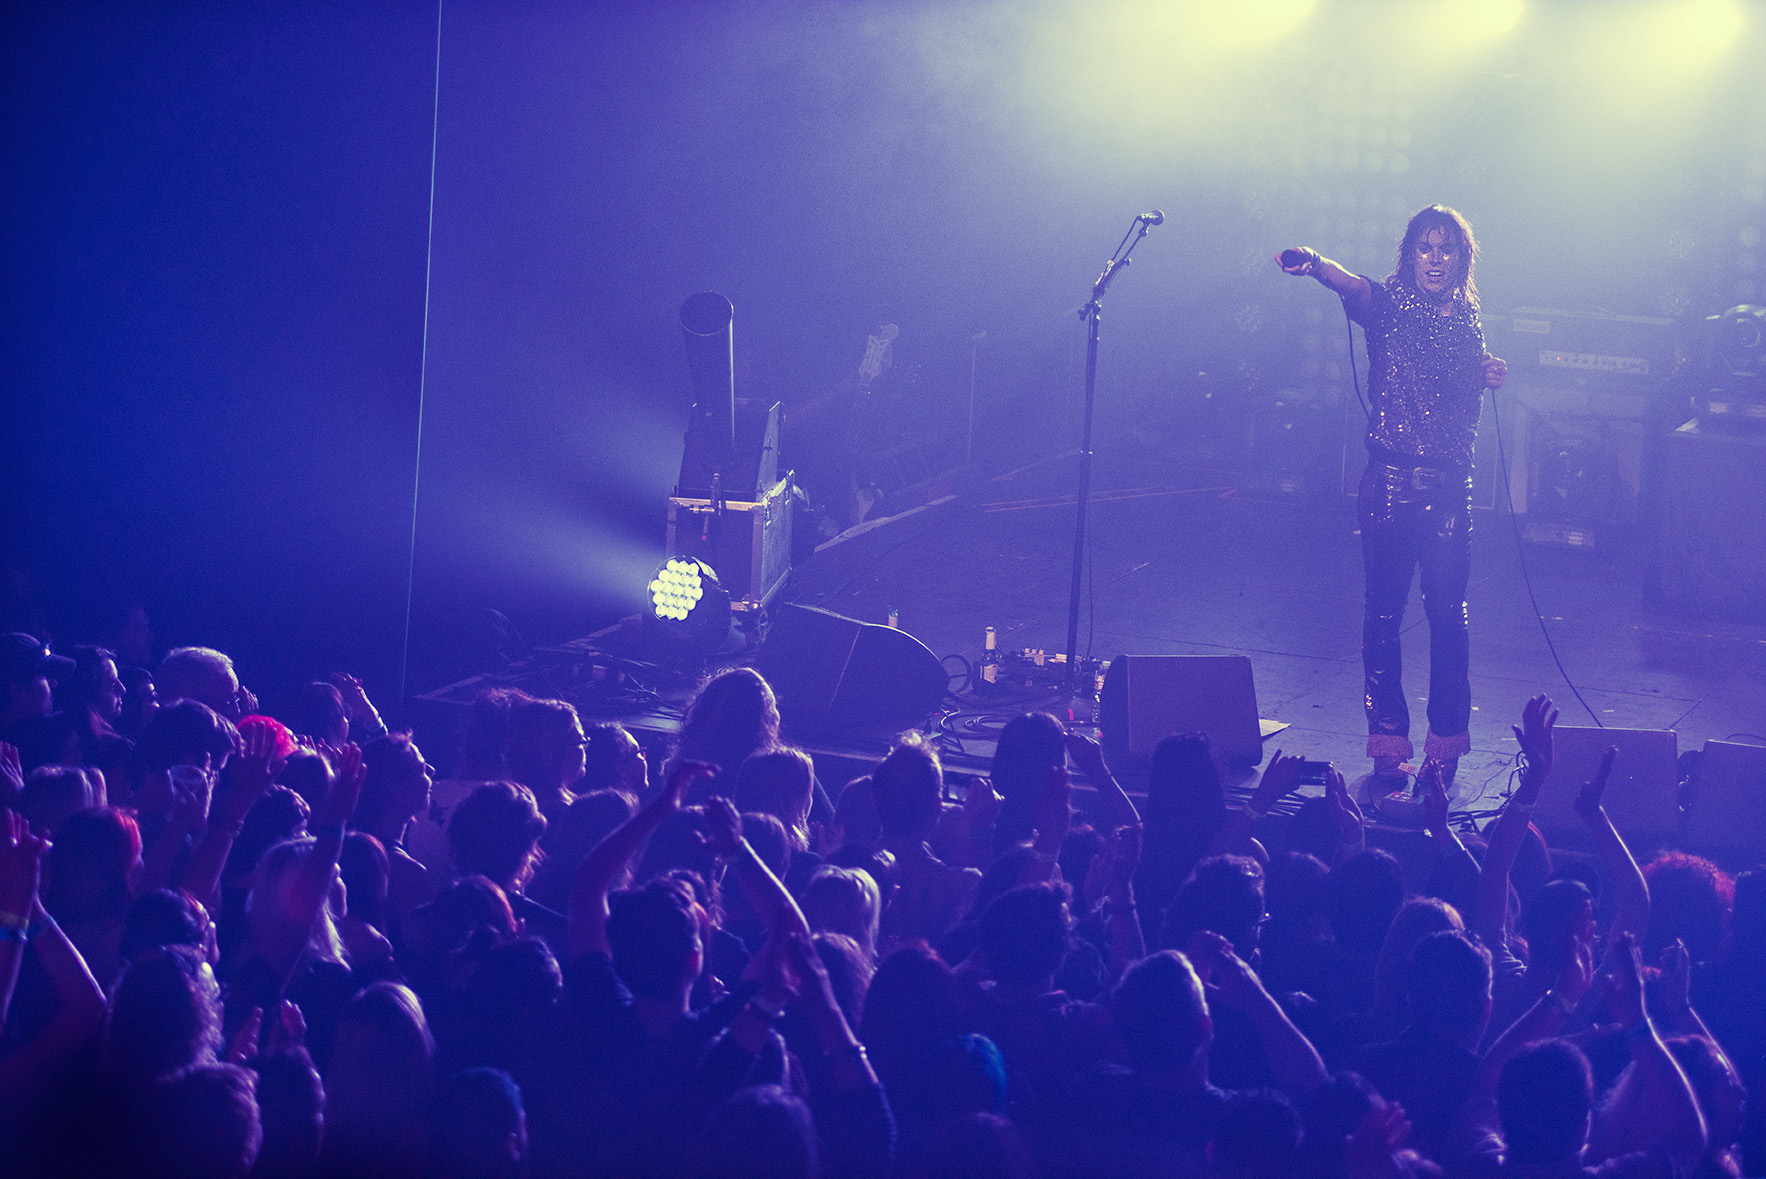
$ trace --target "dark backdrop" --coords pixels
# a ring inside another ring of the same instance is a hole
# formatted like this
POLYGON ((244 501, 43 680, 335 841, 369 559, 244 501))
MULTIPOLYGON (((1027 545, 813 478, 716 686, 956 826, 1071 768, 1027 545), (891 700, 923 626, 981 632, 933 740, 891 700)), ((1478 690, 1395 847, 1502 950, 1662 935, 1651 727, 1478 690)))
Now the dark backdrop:
POLYGON ((993 470, 1074 447, 1083 334, 1074 310, 1134 213, 1167 214, 1110 295, 1100 371, 1099 449, 1181 470, 1328 469, 1354 441, 1342 324, 1328 296, 1275 274, 1270 254, 1301 241, 1381 277, 1405 216, 1435 199, 1463 208, 1485 239, 1485 307, 1579 306, 1697 318, 1753 296, 1766 168, 1766 101, 1742 47, 1675 74, 1646 37, 1627 49, 1622 4, 1530 5, 1516 30, 1480 48, 1464 30, 1413 30, 1393 16, 1432 7, 1326 4, 1283 42, 1244 46, 1199 17, 1236 6, 1073 3, 587 3, 570 0, 444 0, 436 107, 437 5, 368 4, 25 3, 0 17, 5 185, 5 551, 64 638, 99 635, 120 604, 146 602, 164 641, 207 641, 238 652, 251 674, 293 680, 348 663, 390 694, 400 667, 414 479, 418 481, 413 690, 466 669, 479 607, 503 609, 530 639, 571 637, 635 607, 656 558, 689 396, 675 310, 688 293, 718 289, 735 302, 739 392, 803 402, 852 373, 877 323, 902 327, 887 387, 905 429, 960 430, 974 377, 982 465, 993 470), (433 109, 438 109, 433 267, 426 270, 433 109))

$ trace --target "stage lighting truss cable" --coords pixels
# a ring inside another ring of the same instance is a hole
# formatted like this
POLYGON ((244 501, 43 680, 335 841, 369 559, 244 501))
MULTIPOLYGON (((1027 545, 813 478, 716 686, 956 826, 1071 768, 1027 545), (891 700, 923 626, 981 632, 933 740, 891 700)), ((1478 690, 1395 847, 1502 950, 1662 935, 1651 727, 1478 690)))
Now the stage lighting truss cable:
POLYGON ((407 579, 407 592, 400 664, 398 698, 402 704, 407 694, 417 537, 422 435, 424 419, 431 305, 435 200, 439 131, 439 101, 440 95, 442 0, 437 0, 435 56, 432 104, 432 131, 427 223, 423 321, 416 428, 412 481, 412 500, 407 579))
POLYGON ((1498 448, 1499 466, 1502 476, 1500 498, 1506 506, 1506 512, 1516 544, 1517 560, 1529 600, 1549 652, 1566 685, 1598 727, 1605 728, 1604 723, 1584 698, 1571 678, 1560 657, 1532 585, 1526 559, 1523 539, 1513 507, 1510 476, 1497 399, 1493 396, 1490 401, 1498 448))

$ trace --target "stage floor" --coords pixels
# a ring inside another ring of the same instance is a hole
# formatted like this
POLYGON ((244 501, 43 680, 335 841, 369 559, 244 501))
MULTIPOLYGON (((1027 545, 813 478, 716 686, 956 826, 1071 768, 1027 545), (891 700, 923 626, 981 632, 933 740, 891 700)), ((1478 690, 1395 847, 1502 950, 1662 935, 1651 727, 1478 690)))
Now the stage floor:
MULTIPOLYGON (((1090 597, 1081 600, 1080 653, 1099 657, 1244 654, 1253 662, 1260 716, 1291 725, 1264 745, 1335 762, 1352 776, 1365 771, 1360 652, 1362 574, 1352 499, 1286 500, 1187 475, 1159 462, 1098 458, 1093 481, 1090 597)), ((1528 578, 1564 667, 1602 726, 1676 730, 1682 752, 1742 733, 1766 742, 1766 626, 1701 620, 1652 607, 1644 593, 1646 554, 1625 549, 1578 551, 1518 544, 1510 517, 1499 511, 1475 511, 1470 590, 1474 753, 1462 762, 1454 809, 1476 811, 1495 805, 1508 782, 1517 746, 1510 730, 1528 696, 1543 690, 1557 702, 1566 726, 1595 723, 1559 674, 1529 599, 1528 578)), ((1002 648, 1065 649, 1077 457, 1069 455, 981 484, 972 492, 826 548, 795 573, 787 598, 876 623, 898 610, 901 626, 938 653, 980 657, 985 626, 997 627, 1002 648)), ((1414 589, 1404 631, 1405 684, 1413 702, 1413 740, 1421 744, 1429 646, 1419 595, 1414 589)))

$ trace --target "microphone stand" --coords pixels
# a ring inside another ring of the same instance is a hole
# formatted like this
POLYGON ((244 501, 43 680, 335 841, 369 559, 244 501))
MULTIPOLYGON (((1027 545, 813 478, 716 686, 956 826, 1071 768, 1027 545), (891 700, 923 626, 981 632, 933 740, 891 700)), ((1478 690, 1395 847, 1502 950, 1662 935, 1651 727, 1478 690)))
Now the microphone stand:
POLYGON ((1129 256, 1152 225, 1160 222, 1138 215, 1092 288, 1091 298, 1077 313, 1088 322, 1082 436, 1066 651, 1066 692, 1071 698, 1077 690, 1079 671, 1077 645, 1093 454, 1092 435, 1101 300, 1118 272, 1129 265, 1129 256))

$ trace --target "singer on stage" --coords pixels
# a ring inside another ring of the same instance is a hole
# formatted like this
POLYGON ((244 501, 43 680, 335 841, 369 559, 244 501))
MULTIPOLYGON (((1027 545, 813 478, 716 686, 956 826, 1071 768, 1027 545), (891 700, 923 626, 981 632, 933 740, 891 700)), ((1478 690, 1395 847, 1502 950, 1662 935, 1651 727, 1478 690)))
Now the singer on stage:
POLYGON ((1469 749, 1470 695, 1466 595, 1469 573, 1470 483, 1473 449, 1483 390, 1502 387, 1507 365, 1486 353, 1473 270, 1478 249, 1470 225, 1456 210, 1433 204, 1411 217, 1398 252, 1396 272, 1382 283, 1354 274, 1310 248, 1287 249, 1277 260, 1287 274, 1313 277, 1340 296, 1348 315, 1364 328, 1369 364, 1369 462, 1359 487, 1358 514, 1366 570, 1363 651, 1369 755, 1376 775, 1401 779, 1405 760, 1413 757, 1409 711, 1401 683, 1400 626, 1413 578, 1420 566, 1424 607, 1430 630, 1430 677, 1424 757, 1441 760, 1446 781, 1469 749))

